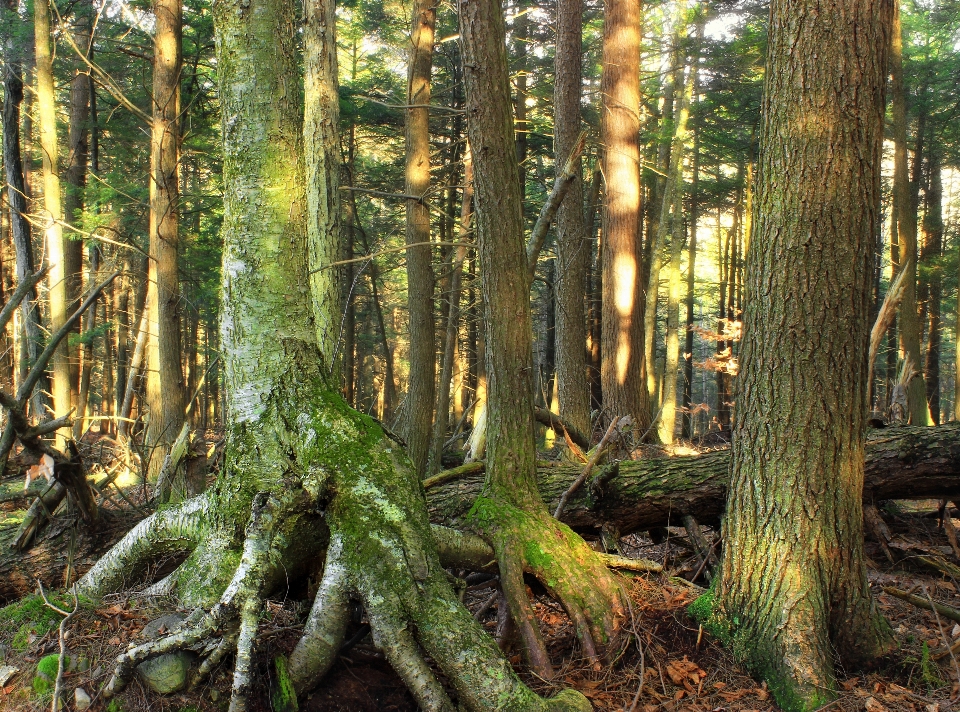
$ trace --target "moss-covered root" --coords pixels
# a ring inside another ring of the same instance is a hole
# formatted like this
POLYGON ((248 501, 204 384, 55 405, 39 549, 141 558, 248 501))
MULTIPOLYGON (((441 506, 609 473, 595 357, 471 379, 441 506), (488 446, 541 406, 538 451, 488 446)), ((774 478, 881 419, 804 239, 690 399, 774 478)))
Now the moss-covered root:
POLYGON ((178 506, 160 511, 143 520, 129 532, 82 577, 78 584, 78 593, 93 598, 124 589, 137 582, 149 565, 161 559, 191 551, 197 546, 203 536, 204 524, 210 512, 211 504, 209 494, 205 493, 184 502, 178 506))
POLYGON ((347 573, 342 557, 343 549, 343 536, 335 535, 330 541, 325 562, 323 576, 302 636, 290 658, 288 672, 296 690, 307 690, 315 688, 334 662, 339 649, 342 645, 349 617, 349 595, 347 573))
POLYGON ((492 542, 500 568, 502 586, 508 602, 511 615, 521 637, 528 662, 540 677, 550 678, 554 673, 523 580, 524 572, 534 575, 563 606, 574 625, 585 655, 599 668, 600 656, 617 650, 626 609, 624 592, 616 578, 582 539, 568 527, 549 516, 546 510, 531 512, 487 498, 478 498, 471 513, 486 538, 492 542))

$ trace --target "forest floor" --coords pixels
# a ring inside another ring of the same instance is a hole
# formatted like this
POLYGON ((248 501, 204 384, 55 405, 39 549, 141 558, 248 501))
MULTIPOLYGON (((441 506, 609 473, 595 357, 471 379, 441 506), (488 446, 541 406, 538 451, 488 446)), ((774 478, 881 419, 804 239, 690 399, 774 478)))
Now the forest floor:
MULTIPOLYGON (((637 533, 621 540, 622 554, 653 559, 665 565, 665 573, 622 576, 634 606, 627 646, 613 662, 596 671, 581 657, 570 622, 561 608, 532 584, 537 613, 559 674, 549 683, 529 673, 516 652, 507 652, 524 681, 547 696, 564 687, 577 688, 591 700, 596 710, 651 712, 740 712, 778 709, 763 685, 758 685, 722 646, 687 615, 686 609, 702 589, 682 580, 701 568, 681 528, 669 528, 667 539, 659 543, 637 533)), ((873 671, 839 670, 841 696, 831 707, 848 712, 948 712, 960 696, 960 663, 947 649, 960 639, 960 624, 882 592, 884 587, 894 587, 960 610, 960 580, 922 564, 926 556, 956 559, 937 517, 938 502, 887 502, 882 513, 894 536, 891 548, 898 563, 892 565, 879 545, 867 541, 870 581, 880 607, 894 629, 899 648, 873 671)), ((79 686, 93 697, 92 712, 220 712, 229 700, 232 670, 228 661, 195 691, 159 697, 137 679, 109 706, 95 694, 110 675, 114 658, 132 642, 139 642, 145 624, 176 608, 175 600, 112 595, 96 608, 81 607, 68 623, 67 643, 72 662, 63 679, 67 709, 73 709, 74 691, 79 686)), ((34 687, 36 666, 43 657, 59 651, 58 616, 37 599, 0 610, 0 712, 50 710, 50 693, 38 694, 34 687), (8 677, 3 671, 8 667, 18 670, 8 677)), ((300 705, 305 712, 415 712, 417 705, 368 636, 343 653, 320 687, 300 705)), ((274 656, 289 653, 298 639, 309 605, 304 592, 292 589, 268 602, 261 620, 255 666, 258 681, 250 712, 269 712, 274 656)), ((475 613, 492 597, 494 580, 467 588, 464 601, 475 613)), ((479 619, 491 632, 497 623, 495 603, 479 619)), ((363 625, 358 613, 347 639, 363 625)), ((55 602, 69 609, 72 601, 59 595, 55 602)), ((706 538, 715 540, 716 533, 704 527, 706 538)), ((955 526, 960 527, 960 514, 953 510, 955 526)), ((135 503, 138 487, 127 492, 135 503)))

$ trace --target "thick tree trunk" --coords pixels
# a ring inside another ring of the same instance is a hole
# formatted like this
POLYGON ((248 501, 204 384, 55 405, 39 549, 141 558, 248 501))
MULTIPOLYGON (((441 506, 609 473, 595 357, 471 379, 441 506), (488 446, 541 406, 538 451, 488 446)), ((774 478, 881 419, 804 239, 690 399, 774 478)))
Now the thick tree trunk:
POLYGON ((904 294, 901 300, 898 323, 901 350, 916 374, 907 387, 908 415, 911 425, 932 425, 922 371, 920 336, 920 324, 917 313, 916 283, 917 279, 917 216, 911 194, 907 163, 907 131, 906 96, 904 84, 902 60, 902 33, 899 4, 894 3, 890 59, 891 85, 893 112, 894 160, 893 210, 898 234, 901 269, 907 269, 904 294))
POLYGON ((147 398, 149 413, 147 444, 151 448, 149 467, 151 480, 157 477, 170 448, 180 432, 185 418, 185 387, 180 358, 180 297, 178 267, 179 233, 179 208, 180 78, 182 67, 182 0, 153 0, 156 23, 154 45, 151 143, 149 288, 153 296, 149 301, 150 338, 148 352, 147 398))
MULTIPOLYGON (((422 245, 407 248, 407 279, 410 345, 409 350, 410 366, 405 414, 405 437, 414 467, 423 476, 426 472, 431 440, 435 402, 436 354, 433 295, 435 279, 430 245, 422 245)), ((408 72, 408 104, 417 108, 407 108, 405 132, 406 142, 406 195, 423 196, 430 188, 429 106, 431 99, 431 77, 436 15, 435 0, 418 0, 414 3, 411 34, 411 50, 408 72)), ((407 200, 406 239, 407 246, 430 241, 430 216, 428 206, 421 200, 407 200)))
POLYGON ((871 599, 863 552, 864 415, 871 258, 879 203, 885 80, 893 7, 891 0, 812 2, 775 1, 771 4, 767 74, 762 110, 753 249, 748 253, 746 306, 733 445, 732 477, 724 530, 724 556, 712 614, 706 620, 769 685, 779 704, 790 712, 813 710, 833 699, 836 684, 832 644, 844 661, 865 664, 892 648, 890 631, 871 599))
MULTIPOLYGON (((578 170, 558 211, 556 217, 558 256, 556 303, 557 385, 560 415, 582 433, 590 433, 590 391, 587 377, 585 296, 587 292, 587 274, 591 256, 590 242, 584 221, 582 171, 578 170)), ((554 108, 555 165, 560 170, 577 141, 581 128, 583 0, 561 0, 557 5, 557 37, 555 67, 554 108)))
POLYGON ((602 355, 601 376, 604 412, 607 420, 629 415, 633 418, 635 432, 644 433, 651 423, 645 380, 652 364, 644 360, 644 340, 642 278, 640 160, 639 145, 641 4, 633 0, 606 0, 604 13, 603 64, 601 91, 603 99, 601 129, 604 152, 603 278, 601 351, 602 355))

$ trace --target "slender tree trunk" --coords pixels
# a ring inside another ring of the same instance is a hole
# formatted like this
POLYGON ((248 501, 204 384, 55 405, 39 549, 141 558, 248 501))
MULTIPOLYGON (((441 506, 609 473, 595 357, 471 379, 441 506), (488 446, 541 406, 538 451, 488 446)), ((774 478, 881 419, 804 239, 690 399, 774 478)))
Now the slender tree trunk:
POLYGON ((529 8, 527 4, 528 0, 515 0, 513 4, 515 15, 513 30, 515 65, 515 82, 516 90, 514 99, 515 117, 516 150, 521 201, 526 199, 526 163, 528 152, 529 123, 527 119, 528 73, 529 8))
MULTIPOLYGON (((591 244, 584 220, 583 202, 584 198, 583 182, 579 170, 556 214, 558 259, 556 294, 557 385, 560 416, 582 433, 590 433, 590 394, 586 358, 586 326, 585 297, 588 293, 587 275, 591 257, 591 244)), ((583 0, 560 0, 557 5, 557 39, 554 81, 554 124, 555 164, 558 168, 564 164, 581 131, 583 0)))
MULTIPOLYGON (((441 469, 443 446, 446 441, 454 360, 460 325, 463 265, 468 247, 462 244, 456 250, 452 265, 449 293, 449 310, 447 316, 444 340, 443 359, 439 381, 439 391, 434 428, 431 458, 431 472, 435 473, 441 469)), ((472 158, 468 144, 464 158, 464 188, 461 202, 460 231, 458 241, 465 243, 469 237, 472 213, 473 191, 473 175, 472 158)))
POLYGON ((700 613, 767 683, 781 707, 790 712, 813 710, 834 699, 836 687, 832 643, 843 661, 858 666, 891 649, 891 633, 871 599, 863 550, 864 417, 871 258, 879 194, 885 82, 893 5, 889 0, 810 2, 774 0, 771 5, 766 85, 763 102, 754 222, 759 248, 748 251, 746 309, 722 569, 716 593, 701 602, 700 613))
POLYGON ((929 185, 926 195, 926 209, 924 219, 924 243, 922 259, 928 276, 927 329, 928 334, 924 368, 926 391, 926 397, 934 425, 940 423, 940 359, 941 337, 942 245, 943 240, 942 187, 940 156, 935 150, 931 150, 929 157, 929 185))
MULTIPOLYGON (((17 274, 18 283, 23 281, 35 272, 35 266, 30 225, 27 219, 27 183, 25 178, 21 144, 21 107, 24 95, 22 57, 23 49, 18 46, 15 37, 3 37, 5 61, 3 116, 3 161, 5 172, 12 238, 16 254, 17 274)), ((43 339, 40 328, 40 317, 37 293, 34 288, 21 304, 23 353, 20 363, 20 381, 24 380, 29 369, 38 357, 43 339)), ((41 388, 37 388, 31 400, 33 414, 38 417, 43 414, 44 399, 41 388)), ((16 7, 6 7, 5 11, 14 12, 16 7)))
POLYGON ((608 420, 628 415, 634 419, 634 432, 643 433, 651 424, 648 395, 644 387, 646 371, 653 366, 644 360, 644 331, 641 286, 642 267, 639 131, 641 5, 635 0, 606 0, 604 16, 601 131, 604 148, 604 194, 602 278, 603 282, 601 351, 602 355, 601 375, 604 411, 608 420))
MULTIPOLYGON (((47 261, 51 267, 49 279, 50 330, 55 331, 63 325, 68 315, 68 280, 65 239, 61 222, 63 218, 59 169, 59 150, 57 136, 53 65, 50 0, 37 0, 34 4, 34 21, 36 56, 37 103, 42 161, 44 212, 44 235, 47 261)), ((60 417, 67 415, 72 408, 71 373, 68 340, 64 339, 57 348, 52 359, 54 415, 60 417)), ((65 436, 60 429, 57 438, 58 447, 65 447, 65 436)))
POLYGON ((932 421, 926 398, 926 389, 922 373, 920 337, 920 325, 917 313, 916 283, 917 271, 917 219, 911 196, 907 164, 907 138, 906 97, 904 85, 902 59, 902 34, 899 5, 894 2, 894 16, 892 29, 890 63, 893 112, 893 129, 895 149, 894 164, 893 206, 900 246, 901 268, 907 270, 904 293, 900 305, 898 325, 900 340, 900 348, 917 374, 911 381, 907 389, 909 422, 916 425, 930 425, 932 421))
MULTIPOLYGON (((682 402, 683 409, 682 434, 683 439, 690 439, 694 433, 694 417, 691 410, 692 400, 694 353, 695 299, 695 270, 697 251, 697 234, 699 219, 700 128, 701 116, 699 111, 693 109, 694 113, 692 171, 690 205, 686 310, 686 322, 683 369, 684 374, 682 402)), ((699 95, 699 82, 695 83, 693 97, 695 106, 699 95)))
MULTIPOLYGON (((409 356, 410 364, 408 393, 405 409, 405 437, 414 467, 421 476, 426 473, 431 440, 435 401, 435 378, 436 356, 433 294, 435 281, 430 245, 407 248, 407 279, 410 340, 409 356)), ((408 195, 423 196, 430 187, 429 105, 431 100, 431 78, 436 12, 436 0, 417 0, 414 6, 411 33, 411 51, 408 70, 408 104, 416 107, 406 109, 406 191, 408 195)), ((406 237, 407 245, 430 242, 430 213, 423 201, 407 200, 406 237)))
POLYGON ((149 287, 153 295, 149 300, 150 339, 148 353, 147 399, 150 415, 146 442, 151 449, 149 472, 151 480, 158 476, 166 455, 180 432, 185 418, 184 375, 181 367, 180 298, 178 274, 179 230, 179 205, 180 77, 182 66, 182 0, 153 0, 156 23, 154 43, 151 146, 149 287))

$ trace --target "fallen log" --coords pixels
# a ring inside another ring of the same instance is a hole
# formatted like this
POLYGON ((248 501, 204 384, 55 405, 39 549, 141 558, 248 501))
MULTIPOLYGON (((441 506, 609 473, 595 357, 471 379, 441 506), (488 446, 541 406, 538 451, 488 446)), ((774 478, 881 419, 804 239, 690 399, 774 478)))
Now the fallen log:
MULTIPOLYGON (((598 531, 605 522, 614 525, 624 536, 634 531, 670 525, 680 526, 684 515, 693 515, 700 523, 716 525, 724 509, 729 475, 729 449, 699 455, 621 462, 599 468, 592 479, 568 500, 561 519, 576 530, 587 532, 598 531)), ((960 422, 933 427, 902 427, 870 431, 866 452, 864 500, 868 502, 892 499, 951 499, 960 496, 960 422)), ((484 473, 476 471, 428 490, 427 497, 432 521, 454 527, 461 525, 482 485, 484 473)), ((582 466, 538 468, 538 481, 541 493, 550 511, 554 510, 563 494, 582 471, 582 466)))

